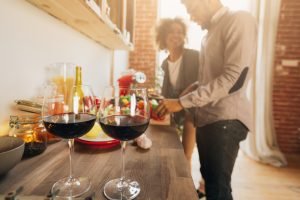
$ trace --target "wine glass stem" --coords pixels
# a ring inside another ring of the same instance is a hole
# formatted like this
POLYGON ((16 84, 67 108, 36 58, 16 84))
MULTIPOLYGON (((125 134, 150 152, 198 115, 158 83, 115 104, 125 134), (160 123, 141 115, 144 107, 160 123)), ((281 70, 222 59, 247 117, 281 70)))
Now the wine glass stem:
POLYGON ((69 179, 71 180, 73 177, 73 171, 72 158, 72 154, 74 150, 74 139, 68 139, 69 153, 69 165, 70 163, 69 171, 69 179))
POLYGON ((126 145, 126 141, 121 141, 121 151, 122 163, 121 176, 120 180, 121 182, 122 187, 125 179, 125 153, 126 145))

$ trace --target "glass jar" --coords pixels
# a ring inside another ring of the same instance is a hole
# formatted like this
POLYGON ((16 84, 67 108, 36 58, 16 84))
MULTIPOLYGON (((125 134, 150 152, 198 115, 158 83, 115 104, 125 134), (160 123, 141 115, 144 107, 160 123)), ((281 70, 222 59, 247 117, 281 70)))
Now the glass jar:
POLYGON ((42 121, 40 116, 36 116, 26 115, 24 116, 10 116, 10 120, 9 124, 11 128, 9 135, 12 136, 22 138, 25 143, 25 148, 24 152, 23 157, 31 157, 40 154, 46 150, 47 146, 47 132, 43 125, 42 121))
POLYGON ((57 90, 62 94, 66 95, 68 97, 70 94, 70 92, 75 83, 75 73, 76 65, 72 63, 68 63, 63 62, 59 63, 53 63, 46 67, 47 79, 47 84, 53 84, 57 86, 57 90))

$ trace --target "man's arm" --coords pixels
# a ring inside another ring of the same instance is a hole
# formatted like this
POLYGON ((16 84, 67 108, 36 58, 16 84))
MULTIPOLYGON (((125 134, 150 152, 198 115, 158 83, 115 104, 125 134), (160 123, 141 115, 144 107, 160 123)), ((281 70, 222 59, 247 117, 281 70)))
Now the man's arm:
POLYGON ((224 34, 225 47, 224 54, 224 72, 218 77, 207 84, 199 87, 194 91, 180 97, 180 101, 181 105, 185 108, 196 107, 201 107, 207 104, 233 94, 238 91, 242 87, 247 75, 248 68, 252 64, 254 55, 256 52, 257 36, 257 32, 256 23, 253 17, 252 17, 247 13, 241 12, 236 16, 235 16, 231 22, 232 23, 229 29, 228 28, 224 34))
POLYGON ((199 82, 197 81, 193 83, 183 90, 182 93, 178 96, 180 97, 185 95, 197 89, 199 85, 199 82))

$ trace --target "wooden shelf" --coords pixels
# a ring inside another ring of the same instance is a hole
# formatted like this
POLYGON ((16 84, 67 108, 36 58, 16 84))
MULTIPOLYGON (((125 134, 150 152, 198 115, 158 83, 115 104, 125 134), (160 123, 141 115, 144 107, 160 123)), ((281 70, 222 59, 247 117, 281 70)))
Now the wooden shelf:
POLYGON ((87 36, 93 40, 110 49, 131 50, 133 49, 133 45, 129 42, 125 41, 121 32, 108 18, 97 14, 88 6, 85 0, 26 0, 53 16, 57 18, 73 28, 87 36))

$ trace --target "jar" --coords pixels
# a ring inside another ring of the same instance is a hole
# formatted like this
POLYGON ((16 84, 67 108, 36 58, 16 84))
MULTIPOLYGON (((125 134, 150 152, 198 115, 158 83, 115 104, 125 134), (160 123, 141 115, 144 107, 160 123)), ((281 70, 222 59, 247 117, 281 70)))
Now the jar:
POLYGON ((26 115, 24 116, 10 116, 10 120, 9 124, 11 128, 9 135, 12 136, 22 138, 25 143, 25 148, 23 156, 23 158, 31 157, 40 154, 46 150, 47 146, 47 132, 43 125, 42 121, 40 116, 26 115))
POLYGON ((55 63, 51 64, 46 67, 46 72, 47 84, 53 84, 57 86, 57 90, 62 94, 65 96, 69 97, 71 95, 70 93, 75 83, 75 73, 76 65, 72 63, 68 63, 62 62, 60 63, 55 63))

